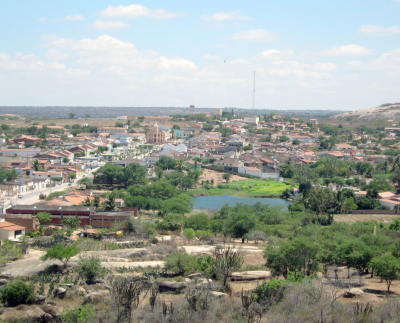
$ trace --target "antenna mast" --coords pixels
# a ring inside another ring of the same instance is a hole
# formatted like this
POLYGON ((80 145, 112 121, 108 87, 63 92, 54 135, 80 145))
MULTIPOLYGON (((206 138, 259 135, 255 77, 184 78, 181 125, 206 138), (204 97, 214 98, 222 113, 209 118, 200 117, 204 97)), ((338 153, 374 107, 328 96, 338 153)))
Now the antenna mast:
POLYGON ((253 113, 255 113, 255 72, 254 70, 253 81, 253 113))

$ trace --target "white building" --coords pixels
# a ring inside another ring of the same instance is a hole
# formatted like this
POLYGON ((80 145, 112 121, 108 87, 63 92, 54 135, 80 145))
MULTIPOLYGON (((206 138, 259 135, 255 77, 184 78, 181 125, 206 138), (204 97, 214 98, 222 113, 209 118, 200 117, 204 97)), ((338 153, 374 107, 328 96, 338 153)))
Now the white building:
POLYGON ((245 117, 244 120, 245 123, 249 124, 253 124, 257 125, 259 122, 259 117, 245 117))
POLYGON ((313 142, 313 138, 307 136, 295 135, 290 135, 292 136, 288 136, 290 137, 292 141, 295 140, 297 140, 303 143, 308 143, 313 142))
POLYGON ((175 146, 171 144, 167 143, 169 144, 167 144, 163 146, 163 150, 171 150, 179 152, 183 152, 186 153, 188 148, 187 147, 187 146, 183 144, 179 144, 175 146))
POLYGON ((219 109, 217 108, 213 110, 213 115, 216 116, 222 116, 222 109, 219 109))

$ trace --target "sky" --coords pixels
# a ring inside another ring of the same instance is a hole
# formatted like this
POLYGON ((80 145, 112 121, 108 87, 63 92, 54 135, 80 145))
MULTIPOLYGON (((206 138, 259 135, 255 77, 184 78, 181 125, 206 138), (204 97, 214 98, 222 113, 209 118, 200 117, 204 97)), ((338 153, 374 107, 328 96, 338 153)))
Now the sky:
POLYGON ((354 110, 373 107, 387 102, 400 102, 400 0, 213 0, 191 1, 185 0, 163 1, 148 0, 140 2, 104 0, 89 1, 75 0, 0 0, 0 106, 99 106, 184 107, 188 106, 222 108, 226 107, 253 108, 253 78, 255 73, 254 109, 275 109, 282 110, 305 109, 354 110))

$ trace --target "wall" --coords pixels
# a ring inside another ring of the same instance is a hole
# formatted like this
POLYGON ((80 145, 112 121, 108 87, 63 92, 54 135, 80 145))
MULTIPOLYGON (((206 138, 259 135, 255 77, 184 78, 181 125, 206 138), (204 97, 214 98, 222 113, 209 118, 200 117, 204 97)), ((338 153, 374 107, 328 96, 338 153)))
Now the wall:
POLYGON ((14 237, 14 231, 9 231, 0 229, 0 240, 6 240, 13 239, 14 237))
POLYGON ((114 223, 119 222, 124 222, 129 217, 125 216, 114 216, 98 215, 94 215, 93 217, 92 215, 91 226, 94 228, 109 228, 113 227, 114 223))

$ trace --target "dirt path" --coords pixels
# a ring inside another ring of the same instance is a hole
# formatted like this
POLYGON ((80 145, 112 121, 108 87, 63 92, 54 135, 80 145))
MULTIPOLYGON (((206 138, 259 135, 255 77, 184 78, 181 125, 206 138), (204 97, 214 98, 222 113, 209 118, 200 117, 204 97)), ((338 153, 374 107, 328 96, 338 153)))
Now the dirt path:
POLYGON ((46 267, 50 265, 55 264, 61 265, 61 262, 55 260, 51 260, 43 261, 39 258, 46 252, 37 250, 31 249, 29 254, 18 260, 7 264, 1 270, 2 274, 10 274, 13 276, 23 276, 32 275, 37 273, 46 269, 46 267))

